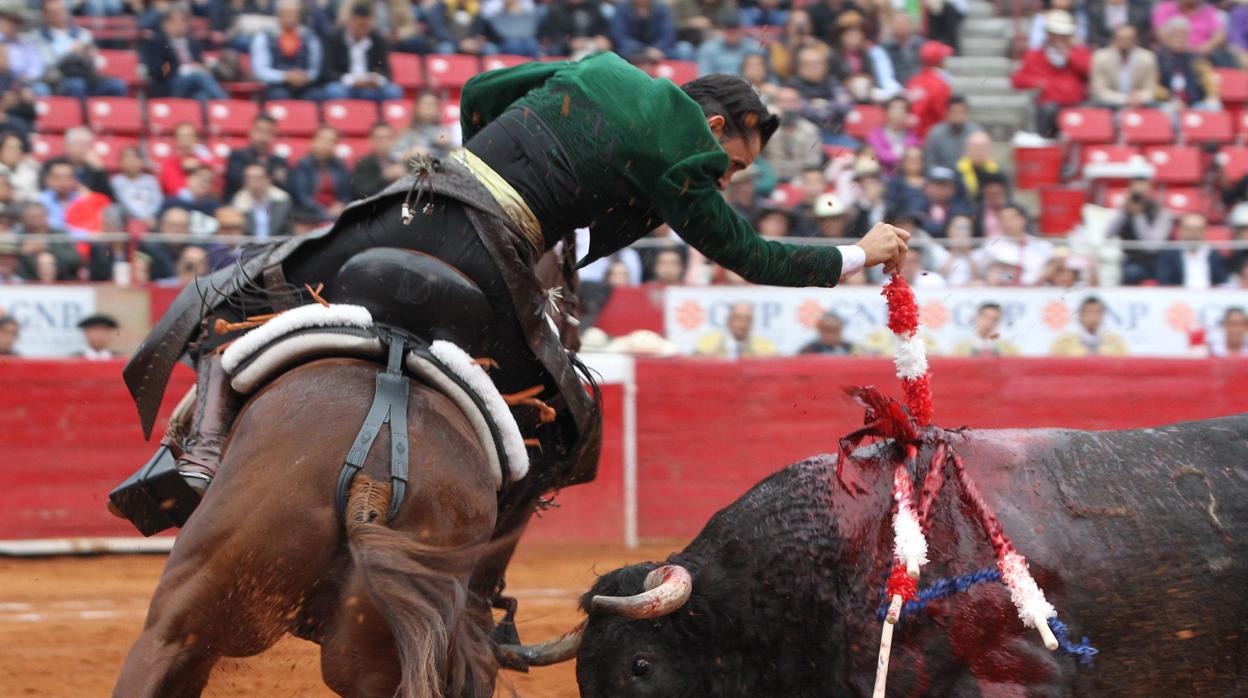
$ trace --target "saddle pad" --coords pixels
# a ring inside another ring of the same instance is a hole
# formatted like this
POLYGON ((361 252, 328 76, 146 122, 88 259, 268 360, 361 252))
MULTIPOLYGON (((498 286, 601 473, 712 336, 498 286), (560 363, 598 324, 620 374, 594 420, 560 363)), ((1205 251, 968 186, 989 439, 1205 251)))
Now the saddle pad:
POLYGON ((275 341, 297 331, 318 328, 354 328, 362 330, 370 330, 373 324, 372 316, 365 307, 343 304, 322 305, 318 304, 308 304, 283 312, 264 324, 248 332, 229 346, 222 356, 222 367, 227 373, 234 376, 242 365, 250 360, 263 348, 275 341))
MULTIPOLYGON (((342 357, 381 359, 386 349, 371 328, 371 317, 366 309, 358 306, 330 305, 307 305, 287 311, 265 324, 250 331, 227 348, 221 363, 231 378, 231 387, 242 395, 251 394, 293 367, 321 358, 342 357), (366 317, 369 323, 362 328, 358 323, 366 317), (347 308, 347 313, 324 312, 347 308)), ((424 357, 421 352, 409 351, 404 364, 410 373, 453 401, 468 420, 489 462, 496 487, 502 487, 504 462, 512 481, 522 479, 528 472, 529 458, 519 428, 508 406, 484 369, 473 362, 467 352, 451 342, 439 340, 432 343, 424 357)))

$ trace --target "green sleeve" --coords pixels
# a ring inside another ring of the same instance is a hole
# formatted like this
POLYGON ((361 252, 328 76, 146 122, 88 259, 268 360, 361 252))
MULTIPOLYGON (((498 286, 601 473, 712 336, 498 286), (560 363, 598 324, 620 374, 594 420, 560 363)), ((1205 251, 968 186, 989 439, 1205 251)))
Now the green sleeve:
POLYGON ((833 246, 797 246, 764 239, 724 201, 714 183, 728 167, 728 156, 722 151, 693 155, 672 166, 661 178, 654 196, 655 207, 664 220, 676 230, 686 242, 717 263, 739 274, 751 283, 780 286, 835 286, 839 280, 842 266, 841 253, 833 246))
POLYGON ((516 101, 532 90, 540 86, 552 76, 569 65, 568 61, 548 62, 533 61, 512 67, 485 72, 472 77, 465 85, 461 94, 461 124, 464 143, 468 142, 479 130, 502 113, 516 101))

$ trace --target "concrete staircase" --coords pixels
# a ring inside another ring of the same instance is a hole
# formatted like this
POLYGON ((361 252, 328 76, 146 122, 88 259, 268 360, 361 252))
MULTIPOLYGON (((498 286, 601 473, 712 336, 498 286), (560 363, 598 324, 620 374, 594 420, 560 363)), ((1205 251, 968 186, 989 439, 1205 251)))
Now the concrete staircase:
POLYGON ((967 97, 970 106, 971 118, 989 131, 995 141, 1008 142, 1016 132, 1027 127, 1031 95, 1013 89, 1009 79, 1017 64, 1008 57, 1014 29, 1012 20, 996 16, 994 5, 986 0, 970 0, 968 7, 968 14, 961 27, 961 55, 947 59, 945 66, 950 74, 954 91, 967 97))

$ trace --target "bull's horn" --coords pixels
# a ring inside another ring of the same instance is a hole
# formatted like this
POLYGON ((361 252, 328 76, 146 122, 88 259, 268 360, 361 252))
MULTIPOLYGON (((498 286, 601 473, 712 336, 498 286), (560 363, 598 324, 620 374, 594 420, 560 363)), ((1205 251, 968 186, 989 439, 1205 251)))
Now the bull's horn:
POLYGON ((556 638, 534 645, 499 645, 498 653, 507 665, 515 667, 524 666, 546 666, 574 659, 579 649, 586 622, 582 621, 570 631, 556 638))
POLYGON ((691 596, 693 583, 691 575, 685 567, 677 565, 665 565, 650 572, 645 579, 645 592, 628 597, 594 596, 590 605, 594 611, 636 619, 651 619, 661 617, 672 613, 684 605, 691 596))

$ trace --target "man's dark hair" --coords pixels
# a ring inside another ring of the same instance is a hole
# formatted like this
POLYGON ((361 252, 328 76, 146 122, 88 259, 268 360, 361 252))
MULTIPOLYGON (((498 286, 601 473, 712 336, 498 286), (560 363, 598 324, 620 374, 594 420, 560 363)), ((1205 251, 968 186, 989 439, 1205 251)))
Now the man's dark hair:
POLYGON ((261 113, 256 116, 253 123, 264 122, 276 127, 278 121, 271 116, 266 113, 261 113))
POLYGON ((977 310, 977 313, 981 312, 985 310, 996 310, 1001 313, 1002 309, 1001 304, 994 302, 985 302, 980 305, 977 310))
POLYGON ((1082 311, 1086 307, 1092 305, 1097 305, 1104 307, 1104 303, 1098 296, 1089 296, 1080 303, 1079 310, 1082 311))
POLYGON ((364 2, 357 2, 351 7, 350 14, 353 17, 368 18, 372 18, 374 14, 372 3, 364 2))
POLYGON ((765 147, 779 125, 779 117, 769 112, 752 86, 745 80, 737 76, 714 74, 695 79, 681 86, 686 94, 700 105, 706 116, 719 115, 725 119, 725 137, 746 137, 752 132, 758 132, 760 139, 760 148, 765 147))
POLYGON ((946 104, 947 108, 956 105, 969 106, 967 98, 960 94, 953 94, 948 99, 946 104))
POLYGON ((19 325, 15 317, 7 315, 3 315, 5 316, 0 316, 0 328, 8 325, 19 325))
POLYGON ((1002 210, 1012 210, 1016 212, 1030 225, 1031 215, 1022 205, 1014 202, 1010 202, 1003 206, 1002 210))
POLYGON ((1243 307, 1237 306, 1231 306, 1226 309, 1223 316, 1223 324, 1234 314, 1238 314, 1242 316, 1248 317, 1248 314, 1243 307))

